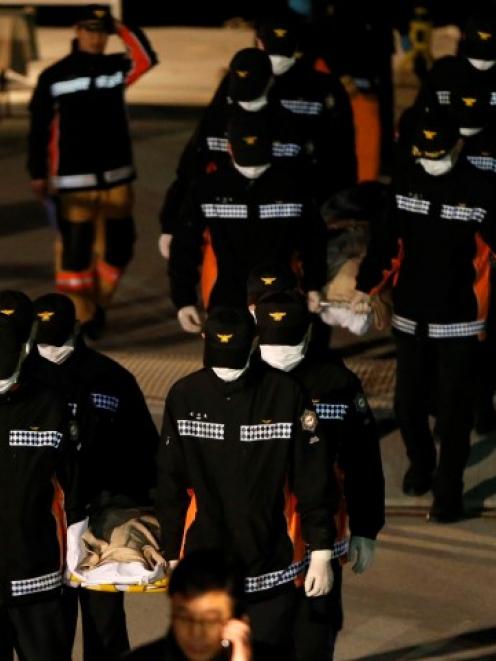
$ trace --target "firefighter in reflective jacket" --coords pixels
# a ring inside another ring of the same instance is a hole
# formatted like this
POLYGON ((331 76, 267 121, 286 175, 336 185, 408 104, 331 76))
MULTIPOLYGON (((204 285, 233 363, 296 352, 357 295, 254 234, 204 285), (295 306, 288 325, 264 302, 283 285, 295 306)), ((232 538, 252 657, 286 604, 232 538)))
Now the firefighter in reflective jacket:
POLYGON ((30 368, 30 356, 25 358, 31 344, 30 335, 34 309, 28 298, 20 292, 0 291, 0 637, 0 659, 10 659, 14 648, 19 658, 29 661, 71 661, 71 649, 64 609, 61 598, 65 556, 66 523, 70 524, 82 519, 76 485, 76 430, 68 424, 67 407, 58 392, 37 379, 30 368))
MULTIPOLYGON (((81 495, 90 515, 100 512, 104 507, 147 507, 151 501, 151 491, 155 484, 155 458, 158 445, 158 434, 141 391, 133 375, 122 366, 111 359, 86 346, 80 335, 73 304, 67 296, 55 293, 35 299, 34 306, 38 322, 35 336, 39 357, 35 364, 37 374, 41 380, 60 391, 65 398, 70 411, 77 421, 80 430, 78 459, 81 495)), ((73 636, 76 628, 78 595, 81 606, 85 660, 115 658, 129 650, 123 594, 68 588, 66 601, 67 611, 72 614, 73 636)))
POLYGON ((459 129, 449 116, 431 111, 420 118, 411 148, 412 162, 398 174, 393 186, 392 212, 387 215, 380 241, 372 241, 359 270, 352 307, 358 312, 369 304, 370 296, 378 292, 389 282, 393 287, 393 325, 397 348, 396 412, 410 463, 402 485, 407 495, 423 495, 433 487, 434 497, 430 518, 442 522, 455 521, 463 515, 463 473, 469 455, 479 348, 479 341, 485 334, 490 292, 490 255, 496 249, 495 202, 493 178, 476 169, 460 157, 459 129), (438 460, 428 416, 432 410, 430 395, 434 391, 435 395, 436 430, 442 446, 438 460))
POLYGON ((108 305, 120 278, 132 255, 135 235, 132 214, 133 197, 131 183, 135 176, 126 110, 123 97, 126 87, 134 82, 157 62, 146 38, 141 31, 128 28, 112 18, 107 6, 89 5, 81 9, 73 52, 42 72, 30 103, 31 122, 28 165, 34 192, 44 200, 48 194, 57 195, 59 238, 56 253, 56 286, 59 291, 69 293, 76 306, 78 319, 87 326, 88 335, 96 335, 103 329, 104 309, 108 305), (127 53, 103 55, 110 32, 116 32, 127 48, 127 53))
POLYGON ((193 186, 183 211, 184 215, 172 239, 169 271, 172 299, 178 310, 178 318, 183 329, 190 333, 201 331, 199 314, 196 306, 197 298, 198 268, 201 262, 204 231, 209 230, 217 262, 217 277, 211 293, 209 305, 246 306, 246 285, 249 273, 259 263, 274 259, 291 265, 296 256, 301 262, 303 288, 307 293, 310 306, 318 307, 320 289, 326 279, 325 226, 307 188, 288 176, 286 171, 271 162, 272 143, 269 130, 259 113, 249 113, 231 118, 228 131, 233 160, 231 165, 222 170, 199 178, 193 186))
POLYGON ((247 309, 215 308, 205 323, 204 368, 182 379, 173 386, 166 400, 162 441, 159 452, 159 475, 157 487, 157 510, 162 529, 164 555, 170 562, 179 558, 183 544, 185 552, 198 548, 229 549, 238 559, 244 571, 249 614, 254 641, 284 647, 289 645, 295 593, 294 580, 306 571, 305 585, 307 596, 315 597, 327 594, 332 586, 331 558, 335 532, 332 519, 336 484, 325 467, 325 446, 321 441, 316 412, 306 407, 304 393, 291 378, 260 363, 250 367, 249 360, 254 334, 254 322, 247 309), (297 558, 288 533, 284 505, 291 492, 297 496, 306 553, 297 558), (195 514, 188 517, 189 526, 184 534, 186 512, 194 496, 195 514))
MULTIPOLYGON (((331 473, 334 469, 342 486, 342 499, 340 513, 336 518, 338 537, 333 549, 334 587, 328 598, 316 605, 301 594, 294 627, 295 635, 295 659, 332 659, 335 638, 342 625, 341 592, 341 562, 350 554, 355 572, 362 573, 372 563, 376 537, 384 523, 384 481, 377 429, 358 378, 343 365, 329 350, 325 354, 309 349, 310 319, 304 300, 297 292, 276 292, 262 295, 255 305, 255 316, 257 323, 261 358, 268 364, 291 375, 302 386, 315 407, 319 420, 319 426, 326 450, 326 467, 331 473), (352 539, 348 545, 348 533, 352 539)), ((290 510, 292 531, 297 535, 299 523, 290 510)))

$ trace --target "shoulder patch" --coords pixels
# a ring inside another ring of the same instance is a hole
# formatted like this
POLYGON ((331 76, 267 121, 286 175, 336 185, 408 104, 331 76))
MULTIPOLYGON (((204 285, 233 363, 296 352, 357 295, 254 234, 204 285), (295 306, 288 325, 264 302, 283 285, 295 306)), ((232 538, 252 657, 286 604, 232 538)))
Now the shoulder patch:
POLYGON ((308 409, 305 409, 300 419, 301 421, 302 428, 304 431, 308 431, 313 433, 316 429, 318 424, 318 418, 316 413, 308 409))

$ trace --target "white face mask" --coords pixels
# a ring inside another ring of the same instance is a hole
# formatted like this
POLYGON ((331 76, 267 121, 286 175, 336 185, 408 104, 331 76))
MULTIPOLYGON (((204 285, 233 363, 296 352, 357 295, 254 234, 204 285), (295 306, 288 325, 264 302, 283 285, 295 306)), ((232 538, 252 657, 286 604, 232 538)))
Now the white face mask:
POLYGON ((38 344, 38 350, 40 355, 47 360, 58 365, 64 363, 74 350, 74 340, 72 339, 60 346, 57 346, 45 344, 38 344))
POLYGON ((249 179, 257 179, 269 168, 271 164, 268 164, 256 166, 242 166, 233 161, 234 166, 240 174, 249 179))
POLYGON ((4 394, 10 390, 12 386, 16 383, 19 374, 19 370, 16 370, 13 375, 6 379, 1 379, 0 382, 0 394, 4 394))
POLYGON ((271 62, 273 74, 277 76, 281 75, 285 73, 295 64, 296 60, 294 57, 290 57, 279 55, 274 55, 270 54, 269 57, 271 62))
POLYGON ((299 344, 294 346, 286 345, 260 345, 260 352, 263 361, 275 368, 287 372, 293 369, 304 359, 307 346, 307 337, 299 344))
POLYGON ((440 159, 435 160, 422 158, 419 158, 418 161, 425 171, 428 174, 432 176, 439 176, 443 175, 447 173, 452 169, 454 165, 456 160, 452 152, 444 157, 440 159))
POLYGON ((469 63, 475 68, 480 71, 486 71, 492 68, 496 64, 496 60, 484 60, 472 58, 468 58, 469 63))
POLYGON ((458 129, 460 134, 461 135, 465 137, 470 137, 478 134, 482 132, 484 128, 474 128, 462 127, 458 129))
POLYGON ((246 111, 249 112, 258 112, 266 106, 268 102, 268 98, 266 92, 264 94, 256 99, 248 101, 238 101, 238 105, 246 111))
POLYGON ((250 361, 250 357, 245 365, 242 369, 225 368, 211 367, 212 370, 216 375, 220 379, 225 382, 232 382, 238 379, 245 373, 248 368, 250 361))

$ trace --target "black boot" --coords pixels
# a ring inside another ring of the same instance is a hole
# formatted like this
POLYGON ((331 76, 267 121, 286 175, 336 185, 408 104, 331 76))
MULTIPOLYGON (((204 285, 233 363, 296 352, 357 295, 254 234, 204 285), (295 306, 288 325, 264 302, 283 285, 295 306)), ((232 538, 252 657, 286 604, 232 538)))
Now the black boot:
POLYGON ((95 341, 101 338, 103 334, 106 322, 106 313, 103 307, 97 305, 95 312, 92 318, 81 325, 81 330, 84 336, 89 339, 95 341))
POLYGON ((423 467, 419 467, 411 464, 404 476, 403 481, 403 494, 411 496, 421 496, 427 493, 432 488, 433 480, 433 470, 426 469, 423 467))

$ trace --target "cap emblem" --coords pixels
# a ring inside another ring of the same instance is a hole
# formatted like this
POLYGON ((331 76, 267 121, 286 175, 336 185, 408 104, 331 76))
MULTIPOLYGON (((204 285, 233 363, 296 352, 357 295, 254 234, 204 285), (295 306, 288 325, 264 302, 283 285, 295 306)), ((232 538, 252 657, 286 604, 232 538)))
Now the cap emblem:
POLYGON ((269 313, 269 315, 273 320, 277 322, 281 322, 283 318, 285 318, 287 314, 286 312, 271 312, 273 313, 269 313))
POLYGON ((47 322, 51 320, 55 313, 54 311, 44 311, 37 313, 37 317, 43 322, 47 322))
POLYGON ((258 136, 244 136, 243 139, 246 144, 250 146, 254 146, 256 143, 258 138, 256 137, 258 136))
POLYGON ((464 105, 471 108, 472 107, 477 103, 477 99, 475 98, 462 98, 464 105))
POLYGON ((97 9, 92 13, 98 18, 103 18, 105 15, 105 10, 101 9, 97 9))
POLYGON ((10 316, 14 314, 15 310, 13 309, 1 309, 0 312, 5 315, 8 316, 10 316))
POLYGON ((260 277, 261 280, 264 285, 269 286, 273 284, 277 279, 276 277, 260 277))
POLYGON ((487 32, 479 31, 477 33, 481 41, 487 41, 491 39, 492 38, 492 34, 487 32))
POLYGON ((221 343, 222 343, 226 344, 230 342, 233 336, 233 334, 217 334, 217 336, 221 343))
POLYGON ((287 34, 287 29, 281 28, 274 28, 273 32, 277 38, 284 38, 287 34))
POLYGON ((429 140, 434 140, 438 133, 436 131, 424 130, 423 129, 423 133, 426 139, 429 140))
POLYGON ((236 70, 236 73, 239 78, 247 78, 249 74, 249 71, 245 70, 236 70))

